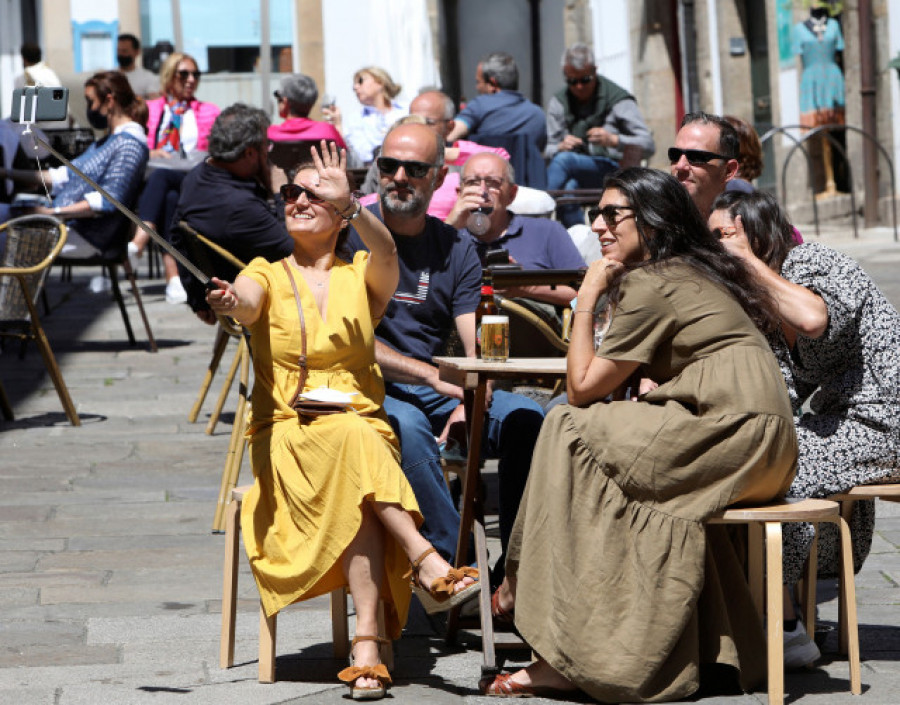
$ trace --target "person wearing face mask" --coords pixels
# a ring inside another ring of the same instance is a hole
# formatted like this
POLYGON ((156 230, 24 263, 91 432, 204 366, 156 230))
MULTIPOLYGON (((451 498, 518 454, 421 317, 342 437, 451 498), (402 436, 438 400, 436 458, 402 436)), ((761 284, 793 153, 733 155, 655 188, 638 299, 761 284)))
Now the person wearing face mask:
POLYGON ((118 36, 117 45, 117 63, 121 72, 125 74, 136 95, 146 100, 154 99, 160 96, 159 78, 155 74, 143 67, 137 65, 136 60, 140 53, 140 42, 134 34, 125 33, 118 36))
MULTIPOLYGON (((175 208, 178 202, 181 186, 187 172, 207 150, 209 133, 220 109, 214 104, 197 100, 194 96, 200 77, 197 62, 189 55, 176 51, 165 60, 159 78, 164 93, 159 99, 149 101, 148 144, 154 168, 148 178, 138 206, 139 216, 164 237, 168 238, 175 208)), ((163 254, 166 283, 166 301, 172 304, 185 303, 186 297, 174 259, 169 254, 163 254)), ((137 228, 128 247, 128 255, 133 268, 137 268, 138 261, 149 241, 149 234, 137 228)))
MULTIPOLYGON (((137 194, 148 159, 145 130, 147 111, 145 102, 135 95, 126 77, 118 71, 97 72, 86 81, 84 89, 88 121, 95 130, 103 130, 106 134, 72 162, 77 167, 119 201, 128 204, 137 194)), ((66 221, 68 237, 62 253, 71 257, 105 256, 122 250, 124 244, 117 239, 123 216, 89 184, 66 166, 42 172, 27 170, 0 170, 0 177, 7 176, 16 180, 36 184, 52 182, 54 196, 51 206, 34 208, 33 213, 55 216, 66 221)))

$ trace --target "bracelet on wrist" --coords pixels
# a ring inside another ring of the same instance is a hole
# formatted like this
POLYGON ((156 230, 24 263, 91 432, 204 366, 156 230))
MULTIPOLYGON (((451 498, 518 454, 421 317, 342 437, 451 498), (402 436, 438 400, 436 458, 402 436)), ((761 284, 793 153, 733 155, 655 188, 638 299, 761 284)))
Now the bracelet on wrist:
POLYGON ((591 309, 576 309, 573 311, 573 315, 579 313, 589 313, 593 315, 595 312, 591 309))
POLYGON ((358 198, 352 193, 350 203, 345 209, 337 211, 340 216, 349 221, 354 219, 359 216, 362 206, 358 198))

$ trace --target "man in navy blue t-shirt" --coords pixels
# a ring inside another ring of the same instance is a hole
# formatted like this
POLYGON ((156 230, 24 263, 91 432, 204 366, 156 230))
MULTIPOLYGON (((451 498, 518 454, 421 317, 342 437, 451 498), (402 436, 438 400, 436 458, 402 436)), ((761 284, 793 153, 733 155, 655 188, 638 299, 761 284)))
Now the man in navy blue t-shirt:
POLYGON ((539 150, 543 151, 547 141, 546 116, 541 107, 525 98, 518 90, 518 69, 512 56, 503 52, 494 52, 484 57, 476 67, 476 89, 479 95, 468 103, 455 119, 455 126, 446 140, 451 143, 470 134, 504 134, 523 133, 529 136, 539 150))
MULTIPOLYGON (((422 532, 449 561, 454 558, 460 519, 443 479, 438 442, 446 439, 453 424, 465 422, 462 389, 441 381, 432 358, 443 353, 448 337, 455 328, 467 356, 475 356, 475 310, 480 299, 481 267, 472 243, 451 227, 426 214, 431 195, 444 179, 443 142, 435 131, 424 125, 408 124, 393 128, 387 135, 378 160, 380 202, 369 207, 389 228, 397 245, 400 267, 399 286, 377 330, 376 356, 386 381, 385 410, 401 445, 401 464, 418 500, 425 521, 422 532)), ((505 548, 529 471, 532 452, 544 414, 539 405, 524 396, 499 391, 493 394, 487 414, 484 451, 499 459, 501 540, 505 548)), ((354 231, 347 242, 354 251, 365 247, 354 231)))

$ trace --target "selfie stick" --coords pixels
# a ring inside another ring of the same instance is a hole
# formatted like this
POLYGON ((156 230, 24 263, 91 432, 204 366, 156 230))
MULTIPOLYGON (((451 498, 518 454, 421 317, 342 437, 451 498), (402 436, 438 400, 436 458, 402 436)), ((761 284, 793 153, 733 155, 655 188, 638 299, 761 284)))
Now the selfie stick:
POLYGON ((43 146, 62 163, 81 177, 133 223, 145 232, 161 247, 171 255, 208 289, 213 290, 217 288, 210 278, 166 240, 131 211, 68 160, 37 134, 31 131, 31 125, 35 120, 37 100, 31 100, 31 120, 25 118, 25 102, 23 99, 20 111, 20 122, 25 123, 26 127, 23 134, 32 134, 35 140, 43 146))

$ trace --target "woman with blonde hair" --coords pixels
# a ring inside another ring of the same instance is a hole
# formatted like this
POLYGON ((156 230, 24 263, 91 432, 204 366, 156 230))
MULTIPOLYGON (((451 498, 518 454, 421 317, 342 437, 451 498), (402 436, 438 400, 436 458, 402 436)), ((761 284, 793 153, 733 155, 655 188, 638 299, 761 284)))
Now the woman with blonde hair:
POLYGON ((374 159, 374 150, 381 146, 384 136, 393 123, 408 114, 408 106, 394 100, 401 90, 401 86, 395 83, 388 72, 380 67, 370 66, 359 70, 354 74, 353 90, 363 107, 361 113, 348 117, 346 128, 343 124, 342 113, 338 107, 322 108, 325 119, 334 124, 360 162, 367 165, 374 159))
MULTIPOLYGON (((209 133, 220 110, 215 104, 196 100, 195 93, 201 76, 196 60, 188 54, 176 51, 166 59, 160 71, 161 97, 147 102, 149 113, 147 140, 152 159, 188 158, 195 153, 207 151, 209 133)), ((172 162, 173 168, 157 168, 150 174, 138 204, 139 216, 166 238, 179 197, 181 184, 187 172, 183 169, 174 168, 177 162, 172 162)), ((168 254, 163 255, 166 282, 166 301, 173 304, 184 303, 187 297, 179 277, 174 259, 168 254)), ((149 235, 138 229, 128 247, 129 258, 134 268, 149 240, 149 235)))

